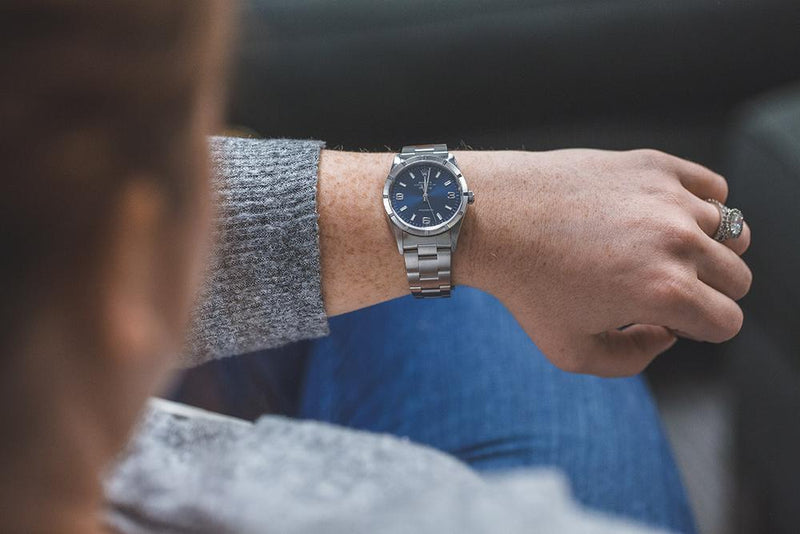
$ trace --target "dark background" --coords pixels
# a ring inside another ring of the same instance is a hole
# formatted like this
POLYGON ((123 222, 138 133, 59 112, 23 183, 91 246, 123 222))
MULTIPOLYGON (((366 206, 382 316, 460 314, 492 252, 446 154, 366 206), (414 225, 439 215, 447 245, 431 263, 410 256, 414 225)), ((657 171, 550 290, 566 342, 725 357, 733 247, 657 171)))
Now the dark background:
POLYGON ((324 140, 332 147, 379 150, 435 140, 457 146, 463 142, 473 147, 544 149, 583 146, 624 149, 645 146, 656 147, 712 165, 721 164, 721 140, 732 109, 750 97, 800 77, 800 2, 785 0, 615 0, 496 0, 314 1, 251 1, 246 8, 237 81, 231 111, 231 121, 270 136, 312 137, 324 140))

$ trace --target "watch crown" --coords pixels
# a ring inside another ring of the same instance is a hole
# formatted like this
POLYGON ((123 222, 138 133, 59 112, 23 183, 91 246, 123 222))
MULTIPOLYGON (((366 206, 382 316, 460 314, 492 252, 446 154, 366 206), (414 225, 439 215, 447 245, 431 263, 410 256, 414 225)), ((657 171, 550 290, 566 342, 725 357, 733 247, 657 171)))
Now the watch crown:
POLYGON ((464 194, 467 196, 468 204, 473 204, 474 202, 474 195, 473 191, 468 191, 464 194))

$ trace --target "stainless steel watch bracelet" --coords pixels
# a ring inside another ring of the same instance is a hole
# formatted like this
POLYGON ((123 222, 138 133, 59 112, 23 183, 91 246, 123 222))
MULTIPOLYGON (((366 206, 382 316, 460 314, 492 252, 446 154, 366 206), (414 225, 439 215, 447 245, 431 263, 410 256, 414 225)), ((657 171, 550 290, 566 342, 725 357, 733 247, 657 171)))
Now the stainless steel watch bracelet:
POLYGON ((400 157, 404 158, 423 154, 441 156, 443 159, 448 157, 448 149, 446 144, 432 144, 428 145, 422 145, 404 146, 400 153, 400 157))
POLYGON ((418 298, 441 297, 449 297, 452 289, 451 280, 451 244, 450 231, 434 236, 423 236, 405 235, 403 241, 403 253, 409 286, 412 294, 418 298))
MULTIPOLYGON (((433 236, 419 236, 407 234, 403 238, 403 252, 410 291, 416 298, 449 297, 452 291, 451 278, 451 267, 452 247, 450 230, 433 236)), ((440 156, 445 160, 448 156, 448 149, 446 144, 404 146, 398 156, 402 159, 422 154, 440 156)))

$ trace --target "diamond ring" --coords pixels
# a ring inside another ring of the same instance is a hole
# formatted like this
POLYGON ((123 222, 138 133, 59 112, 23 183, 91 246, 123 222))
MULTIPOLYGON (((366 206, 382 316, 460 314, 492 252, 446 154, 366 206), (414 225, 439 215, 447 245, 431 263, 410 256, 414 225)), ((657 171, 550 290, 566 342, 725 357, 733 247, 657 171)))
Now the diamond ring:
POLYGON ((744 219, 741 210, 734 208, 730 208, 715 199, 707 199, 708 202, 716 206, 720 213, 720 223, 718 228, 713 237, 716 241, 722 242, 728 239, 736 239, 741 235, 744 225, 744 219))

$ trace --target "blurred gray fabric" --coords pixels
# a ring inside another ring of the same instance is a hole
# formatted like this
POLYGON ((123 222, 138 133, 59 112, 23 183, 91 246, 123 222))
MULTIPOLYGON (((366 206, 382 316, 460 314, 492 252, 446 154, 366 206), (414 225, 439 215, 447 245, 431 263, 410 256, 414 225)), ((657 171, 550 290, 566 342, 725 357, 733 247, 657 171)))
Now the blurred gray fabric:
POLYGON ((655 531, 581 509, 572 501, 565 478, 553 471, 522 471, 486 479, 477 476, 469 467, 438 451, 390 436, 350 430, 319 422, 299 422, 276 416, 265 416, 254 424, 160 400, 153 402, 125 456, 107 481, 108 524, 121 533, 173 532, 248 533, 436 533, 486 533, 631 534, 655 531))

